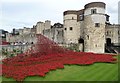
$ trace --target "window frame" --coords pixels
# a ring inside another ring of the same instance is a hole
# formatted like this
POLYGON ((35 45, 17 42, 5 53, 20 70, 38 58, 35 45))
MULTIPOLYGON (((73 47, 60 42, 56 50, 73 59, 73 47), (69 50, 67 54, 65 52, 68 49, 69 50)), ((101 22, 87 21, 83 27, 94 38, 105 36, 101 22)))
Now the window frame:
POLYGON ((95 27, 100 27, 100 23, 95 23, 95 27))
POLYGON ((73 29, 73 27, 69 27, 69 30, 72 31, 73 29))
POLYGON ((91 14, 97 14, 97 9, 91 9, 91 14))

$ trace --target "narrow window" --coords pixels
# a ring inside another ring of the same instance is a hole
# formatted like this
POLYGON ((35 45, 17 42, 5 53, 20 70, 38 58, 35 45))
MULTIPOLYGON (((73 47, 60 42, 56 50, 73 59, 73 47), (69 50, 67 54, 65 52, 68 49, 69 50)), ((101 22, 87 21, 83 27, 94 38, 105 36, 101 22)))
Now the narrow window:
POLYGON ((66 30, 67 30, 67 28, 63 29, 66 30))
POLYGON ((94 46, 97 47, 97 44, 94 46))
POLYGON ((71 28, 70 26, 70 30, 73 30, 72 26, 71 28))
POLYGON ((100 27, 100 23, 95 23, 95 27, 100 27))
POLYGON ((118 31, 118 35, 120 35, 120 31, 118 31))
POLYGON ((88 41, 89 39, 89 35, 87 35, 88 41))
POLYGON ((106 21, 109 21, 109 16, 106 16, 106 21))
POLYGON ((59 35, 59 30, 58 33, 59 35))
POLYGON ((91 14, 96 14, 97 12, 97 10, 95 9, 91 9, 91 14))
POLYGON ((82 21, 84 20, 84 15, 80 15, 79 17, 81 22, 82 21))
POLYGON ((72 21, 74 18, 75 17, 72 17, 72 21))
POLYGON ((107 30, 107 35, 108 37, 109 33, 107 30))

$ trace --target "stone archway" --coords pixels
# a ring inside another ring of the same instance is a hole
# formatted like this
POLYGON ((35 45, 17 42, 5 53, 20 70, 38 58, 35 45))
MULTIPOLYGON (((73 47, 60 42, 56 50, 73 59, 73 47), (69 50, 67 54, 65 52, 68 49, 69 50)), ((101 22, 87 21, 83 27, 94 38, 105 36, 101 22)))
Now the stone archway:
POLYGON ((111 40, 112 39, 108 38, 106 40, 106 45, 109 46, 111 45, 111 40))
POLYGON ((80 38, 78 41, 79 45, 79 50, 83 52, 84 52, 84 39, 80 38))

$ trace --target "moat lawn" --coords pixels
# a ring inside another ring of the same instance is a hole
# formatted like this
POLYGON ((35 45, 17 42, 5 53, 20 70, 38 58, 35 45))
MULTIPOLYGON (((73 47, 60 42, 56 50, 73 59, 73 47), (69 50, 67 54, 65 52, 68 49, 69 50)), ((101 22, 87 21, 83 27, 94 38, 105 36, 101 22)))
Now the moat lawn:
MULTIPOLYGON (((25 78, 24 82, 25 81, 118 81, 118 63, 114 64, 108 63, 95 63, 95 64, 87 66, 71 65, 66 65, 64 69, 59 69, 52 71, 51 71, 48 73, 47 73, 45 77, 33 76, 35 77, 29 77, 25 78)), ((15 81, 14 79, 10 78, 1 77, 2 79, 2 81, 15 81)), ((119 59, 120 61, 120 56, 119 59)))

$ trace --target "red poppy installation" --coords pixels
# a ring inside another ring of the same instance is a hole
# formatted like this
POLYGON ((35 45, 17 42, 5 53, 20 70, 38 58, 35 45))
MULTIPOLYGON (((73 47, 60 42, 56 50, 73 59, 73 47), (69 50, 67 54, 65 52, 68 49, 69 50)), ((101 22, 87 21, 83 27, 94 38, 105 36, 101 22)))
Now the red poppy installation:
POLYGON ((22 81, 28 76, 42 76, 42 77, 46 75, 49 71, 58 69, 59 68, 64 68, 64 65, 70 64, 69 65, 75 64, 78 65, 90 65, 96 62, 103 62, 112 63, 116 61, 116 58, 113 58, 114 55, 106 54, 98 54, 92 53, 76 52, 69 50, 60 46, 56 43, 51 40, 40 34, 41 35, 37 35, 37 43, 34 45, 28 50, 24 53, 11 58, 9 58, 2 60, 2 64, 1 63, 0 67, 2 66, 2 72, 0 74, 4 76, 5 77, 11 77, 17 80, 18 81, 22 81))

